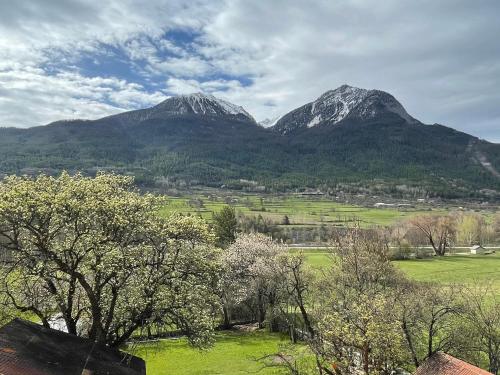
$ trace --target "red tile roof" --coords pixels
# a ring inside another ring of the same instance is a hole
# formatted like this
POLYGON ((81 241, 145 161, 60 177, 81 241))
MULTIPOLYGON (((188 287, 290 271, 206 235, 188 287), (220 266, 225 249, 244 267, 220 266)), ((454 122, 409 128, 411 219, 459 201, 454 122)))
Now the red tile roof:
POLYGON ((80 375, 84 374, 103 375, 146 375, 145 364, 143 360, 101 344, 97 344, 88 339, 75 336, 59 331, 43 327, 34 323, 18 319, 15 319, 0 329, 0 375, 80 375))
POLYGON ((479 368, 445 353, 438 352, 426 360, 417 370, 414 375, 494 375, 487 371, 479 368))

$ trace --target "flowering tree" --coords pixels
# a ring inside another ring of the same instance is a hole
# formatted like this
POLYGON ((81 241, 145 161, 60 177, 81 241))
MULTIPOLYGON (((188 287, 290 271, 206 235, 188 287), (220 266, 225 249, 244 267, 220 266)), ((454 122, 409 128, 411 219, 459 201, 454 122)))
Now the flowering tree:
POLYGON ((242 234, 236 240, 226 251, 224 256, 227 267, 227 273, 228 277, 227 284, 232 286, 236 302, 241 302, 248 298, 253 299, 257 308, 257 319, 261 327, 266 319, 266 314, 269 306, 274 307, 279 299, 277 294, 280 274, 277 270, 278 263, 277 262, 280 255, 286 253, 286 249, 272 240, 271 238, 261 234, 251 233, 253 234, 242 234))
POLYGON ((315 340, 311 340, 309 344, 318 357, 319 374, 338 374, 361 372, 368 374, 388 374, 406 360, 407 355, 404 340, 394 306, 394 291, 401 278, 387 258, 388 247, 384 239, 375 234, 361 231, 358 227, 336 239, 336 255, 334 264, 318 287, 321 291, 318 296, 318 305, 313 314, 317 333, 315 340))
POLYGON ((94 340, 116 346, 125 342, 137 328, 156 322, 174 323, 190 335, 194 343, 201 345, 209 340, 215 308, 215 300, 212 291, 216 283, 218 261, 211 245, 213 239, 205 224, 194 218, 176 217, 161 219, 155 214, 160 201, 150 194, 140 195, 132 186, 133 180, 128 177, 105 174, 92 178, 63 174, 57 178, 43 176, 33 179, 25 177, 8 177, 0 185, 0 245, 4 254, 1 271, 2 298, 5 305, 36 315, 46 327, 54 315, 62 315, 69 333, 85 335, 94 340))

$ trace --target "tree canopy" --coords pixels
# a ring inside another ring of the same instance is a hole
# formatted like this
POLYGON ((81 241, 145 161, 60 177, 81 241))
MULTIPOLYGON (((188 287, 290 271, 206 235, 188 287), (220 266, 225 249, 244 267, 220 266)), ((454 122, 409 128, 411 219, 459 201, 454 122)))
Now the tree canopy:
POLYGON ((201 345, 209 341, 217 303, 213 291, 217 281, 218 258, 212 246, 213 238, 206 224, 196 218, 175 216, 164 220, 156 215, 160 199, 150 194, 141 195, 133 186, 133 178, 107 174, 100 174, 93 178, 63 173, 59 178, 40 176, 34 179, 23 177, 7 177, 0 185, 0 242, 4 260, 1 269, 2 303, 35 316, 47 327, 56 316, 63 319, 69 333, 81 335, 114 346, 124 343, 136 329, 159 321, 176 325, 191 337, 193 343, 201 345))

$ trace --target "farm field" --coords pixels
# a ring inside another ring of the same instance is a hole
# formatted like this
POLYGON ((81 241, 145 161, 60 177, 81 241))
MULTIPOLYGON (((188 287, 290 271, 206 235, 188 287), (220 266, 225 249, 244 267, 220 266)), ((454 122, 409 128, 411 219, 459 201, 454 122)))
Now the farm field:
POLYGON ((288 339, 278 334, 272 334, 264 331, 248 332, 241 332, 225 331, 217 333, 215 345, 210 349, 201 351, 190 347, 186 339, 168 339, 153 343, 139 344, 130 351, 135 355, 142 357, 147 362, 147 375, 210 375, 214 374, 223 375, 232 375, 254 373, 267 375, 287 373, 279 368, 268 368, 262 369, 263 363, 258 361, 257 359, 269 354, 278 352, 281 344, 288 344, 288 339))
MULTIPOLYGON (((418 259, 394 261, 394 264, 411 278, 420 281, 432 281, 442 283, 473 283, 478 282, 483 285, 491 282, 491 286, 500 292, 500 254, 498 248, 496 254, 484 255, 454 255, 424 259, 418 259)), ((329 253, 321 249, 305 249, 304 254, 309 264, 313 267, 319 269, 327 266, 332 261, 329 253)))
POLYGON ((226 204, 231 204, 237 211, 246 215, 259 215, 276 223, 280 223, 286 214, 289 218, 291 225, 305 225, 310 226, 325 225, 344 226, 359 220, 360 225, 366 227, 377 225, 387 226, 393 224, 399 220, 426 213, 442 214, 448 211, 444 208, 434 207, 421 204, 414 207, 394 208, 385 208, 365 207, 353 204, 341 203, 330 198, 322 197, 294 196, 242 195, 221 196, 208 194, 185 197, 167 197, 167 203, 161 211, 163 215, 178 213, 197 215, 211 221, 212 213, 218 211, 226 204))
POLYGON ((394 263, 410 277, 416 280, 425 281, 431 281, 443 283, 475 283, 483 285, 490 283, 500 294, 500 255, 497 250, 496 254, 486 255, 456 255, 437 258, 413 260, 395 261, 394 263))

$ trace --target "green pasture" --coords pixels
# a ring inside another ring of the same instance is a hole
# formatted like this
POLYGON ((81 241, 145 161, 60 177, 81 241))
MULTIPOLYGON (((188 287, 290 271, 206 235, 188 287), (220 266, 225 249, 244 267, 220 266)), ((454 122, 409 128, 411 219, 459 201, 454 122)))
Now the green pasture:
MULTIPOLYGON (((489 284, 500 293, 500 252, 497 248, 496 254, 484 255, 452 255, 441 257, 435 257, 423 259, 417 259, 394 261, 394 264, 411 278, 420 281, 431 281, 441 283, 467 283, 481 285, 489 284)), ((332 255, 325 250, 321 249, 302 249, 309 265, 317 269, 320 269, 328 266, 332 261, 332 255)))
POLYGON ((500 254, 497 249, 497 254, 483 255, 456 255, 426 259, 421 259, 398 261, 393 262, 410 277, 416 280, 425 281, 432 281, 442 283, 468 283, 480 285, 491 284, 491 286, 500 292, 500 254))
POLYGON ((365 207, 341 203, 325 197, 248 195, 225 196, 207 195, 198 195, 186 197, 167 197, 167 204, 161 209, 161 214, 166 215, 176 213, 198 215, 210 221, 213 212, 220 210, 226 204, 232 205, 237 211, 246 215, 261 215, 277 224, 281 223, 286 214, 289 218, 291 225, 307 225, 314 226, 323 224, 327 225, 344 226, 359 221, 362 226, 367 227, 377 225, 387 226, 393 224, 399 220, 425 213, 433 213, 437 214, 444 213, 446 210, 438 209, 431 210, 427 207, 413 208, 383 208, 365 207))
POLYGON ((225 375, 231 375, 255 373, 266 375, 287 373, 281 368, 264 368, 264 362, 258 358, 280 351, 280 345, 289 344, 288 338, 278 334, 272 334, 264 331, 250 332, 223 331, 217 333, 214 346, 207 350, 200 350, 192 348, 184 338, 176 339, 166 339, 151 343, 140 343, 128 348, 130 352, 146 360, 148 375, 210 375, 214 374, 225 375))

